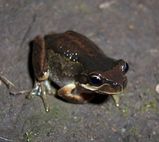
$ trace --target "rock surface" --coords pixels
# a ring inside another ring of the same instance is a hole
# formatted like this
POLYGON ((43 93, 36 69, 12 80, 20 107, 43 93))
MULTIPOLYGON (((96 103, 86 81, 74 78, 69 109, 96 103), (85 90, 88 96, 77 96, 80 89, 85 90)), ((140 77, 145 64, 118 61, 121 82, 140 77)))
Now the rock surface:
POLYGON ((23 96, 10 96, 6 87, 2 83, 0 86, 0 142, 14 141, 15 142, 89 142, 158 142, 159 136, 159 94, 154 90, 159 81, 159 19, 158 15, 159 11, 159 0, 135 0, 131 1, 125 0, 80 0, 76 1, 72 0, 67 1, 63 0, 29 0, 25 1, 14 0, 10 1, 4 0, 0 0, 0 47, 0 72, 13 82, 19 89, 28 89, 32 87, 32 81, 29 69, 30 64, 29 55, 29 43, 37 34, 44 35, 50 32, 63 32, 67 30, 74 30, 87 36, 103 49, 107 55, 118 59, 121 58, 129 62, 130 68, 128 75, 129 82, 127 89, 121 97, 119 108, 115 107, 114 103, 111 98, 107 101, 101 104, 93 104, 77 105, 64 102, 58 99, 53 96, 49 96, 49 100, 51 105, 51 111, 47 114, 39 97, 28 100, 23 96))

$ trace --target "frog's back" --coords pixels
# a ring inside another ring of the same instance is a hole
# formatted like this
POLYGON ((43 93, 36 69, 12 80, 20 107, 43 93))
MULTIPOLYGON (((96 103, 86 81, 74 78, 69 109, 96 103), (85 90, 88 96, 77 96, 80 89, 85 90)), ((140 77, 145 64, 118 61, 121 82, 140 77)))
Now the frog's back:
POLYGON ((66 57, 67 58, 71 61, 80 63, 88 70, 92 70, 96 69, 102 70, 102 69, 106 70, 111 68, 113 60, 105 56, 103 52, 97 47, 95 43, 94 43, 86 37, 76 32, 72 31, 66 31, 68 32, 57 34, 52 34, 45 36, 45 40, 46 46, 48 50, 53 50, 54 52, 66 57))

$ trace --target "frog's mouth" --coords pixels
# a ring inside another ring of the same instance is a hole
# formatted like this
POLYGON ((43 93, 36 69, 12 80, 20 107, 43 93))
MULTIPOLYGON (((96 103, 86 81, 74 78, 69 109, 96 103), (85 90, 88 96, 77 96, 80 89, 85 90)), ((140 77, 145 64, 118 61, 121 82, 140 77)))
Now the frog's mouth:
POLYGON ((89 84, 81 84, 81 88, 82 87, 88 90, 93 91, 100 94, 108 94, 113 95, 117 94, 122 93, 124 88, 123 87, 123 86, 119 84, 115 86, 113 86, 109 84, 104 84, 100 86, 93 86, 89 84))

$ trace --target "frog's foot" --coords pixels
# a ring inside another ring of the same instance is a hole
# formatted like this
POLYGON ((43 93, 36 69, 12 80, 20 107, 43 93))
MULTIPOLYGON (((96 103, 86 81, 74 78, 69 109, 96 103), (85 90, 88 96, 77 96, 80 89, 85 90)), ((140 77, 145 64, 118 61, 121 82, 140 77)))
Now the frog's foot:
POLYGON ((67 85, 62 88, 58 90, 58 96, 62 97, 64 99, 69 102, 76 103, 85 103, 89 101, 91 98, 92 100, 92 96, 85 94, 83 94, 77 91, 76 89, 76 85, 74 83, 70 83, 72 84, 67 85))
POLYGON ((48 81, 42 81, 40 82, 36 82, 34 87, 30 93, 31 94, 27 95, 27 99, 28 97, 29 99, 33 97, 34 96, 40 96, 44 104, 45 110, 47 113, 49 111, 49 107, 47 98, 47 94, 55 94, 55 91, 51 86, 48 81))
POLYGON ((116 95, 112 95, 112 97, 115 103, 116 107, 119 107, 120 96, 118 94, 116 95))
POLYGON ((10 81, 4 76, 0 75, 0 81, 1 81, 6 85, 8 89, 10 94, 13 95, 17 95, 26 94, 30 92, 30 90, 26 90, 18 91, 14 84, 10 81))

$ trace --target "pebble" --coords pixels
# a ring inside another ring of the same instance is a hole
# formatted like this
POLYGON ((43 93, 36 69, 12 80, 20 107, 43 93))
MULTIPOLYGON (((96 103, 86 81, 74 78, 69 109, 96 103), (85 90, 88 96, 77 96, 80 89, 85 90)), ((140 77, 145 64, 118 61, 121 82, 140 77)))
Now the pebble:
POLYGON ((155 89, 158 94, 159 94, 159 84, 157 84, 156 87, 156 89, 155 89))
POLYGON ((101 3, 99 6, 100 9, 104 9, 108 8, 117 1, 111 0, 113 1, 101 3))

